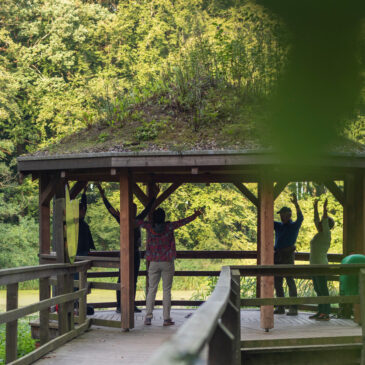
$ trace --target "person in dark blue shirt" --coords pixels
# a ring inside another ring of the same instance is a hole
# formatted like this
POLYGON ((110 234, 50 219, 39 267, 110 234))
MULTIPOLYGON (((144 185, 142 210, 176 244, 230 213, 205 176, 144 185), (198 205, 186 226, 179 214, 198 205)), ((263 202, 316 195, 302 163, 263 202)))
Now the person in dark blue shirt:
MULTIPOLYGON (((274 221, 275 238, 274 255, 274 264, 294 264, 296 247, 295 245, 299 231, 303 221, 303 215, 299 206, 296 195, 292 194, 291 202, 294 204, 297 214, 297 220, 292 222, 292 210, 288 207, 283 207, 276 213, 280 214, 281 222, 274 221)), ((284 297, 283 282, 283 276, 274 278, 275 291, 277 297, 284 297)), ((297 288, 293 277, 285 277, 289 290, 289 297, 297 297, 297 288)), ((292 305, 286 315, 297 315, 297 306, 292 305)), ((284 306, 278 306, 273 313, 278 314, 284 314, 285 310, 284 306)))

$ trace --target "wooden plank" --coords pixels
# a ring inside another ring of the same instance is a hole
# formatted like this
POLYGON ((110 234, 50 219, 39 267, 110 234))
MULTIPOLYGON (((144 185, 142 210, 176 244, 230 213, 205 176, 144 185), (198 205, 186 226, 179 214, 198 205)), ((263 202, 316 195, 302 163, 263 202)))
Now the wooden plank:
POLYGON ((288 185, 288 181, 285 181, 281 180, 277 182, 274 187, 274 193, 273 191, 274 197, 274 201, 279 197, 282 192, 286 187, 288 185))
MULTIPOLYGON (((260 213, 260 261, 261 265, 273 265, 274 250, 273 252, 274 244, 274 234, 273 236, 274 228, 274 208, 273 185, 273 181, 265 175, 259 185, 260 193, 259 211, 260 213)), ((270 305, 261 306, 260 315, 260 326, 267 331, 274 327, 274 322, 273 307, 270 305)), ((274 294, 274 277, 272 276, 260 277, 260 298, 271 298, 274 294)))
POLYGON ((327 188, 341 205, 344 206, 345 204, 345 194, 338 186, 335 182, 335 181, 328 180, 324 182, 324 183, 327 188))
MULTIPOLYGON (((50 337, 49 328, 49 307, 46 308, 40 311, 40 344, 43 345, 48 342, 50 337)), ((39 281, 39 297, 40 301, 46 300, 50 298, 50 291, 49 278, 41 278, 39 281)))
POLYGON ((258 200, 258 198, 242 183, 239 182, 235 182, 233 183, 242 194, 257 207, 259 203, 258 200))
POLYGON ((9 310, 6 312, 0 314, 0 324, 8 323, 17 319, 36 312, 40 311, 49 307, 57 304, 61 304, 77 299, 82 295, 86 295, 86 289, 73 292, 56 296, 51 298, 40 301, 21 308, 9 310))
POLYGON ((239 269, 241 276, 255 276, 259 275, 266 276, 294 276, 294 277, 303 275, 308 276, 313 275, 311 276, 352 275, 358 275, 360 269, 365 268, 365 264, 345 264, 343 265, 333 264, 327 265, 264 265, 260 266, 252 265, 245 265, 241 266, 232 264, 231 269, 239 269))
MULTIPOLYGON (((205 303, 205 301, 195 300, 172 300, 171 303, 172 306, 191 306, 196 307, 194 306, 199 306, 204 303, 205 303)), ((104 302, 100 303, 88 303, 95 308, 115 308, 117 303, 115 302, 104 302)), ((134 305, 140 306, 144 306, 146 305, 146 301, 144 300, 136 300, 134 305)), ((155 303, 156 306, 162 306, 162 300, 156 300, 155 303)))
POLYGON ((302 346, 296 346, 265 348, 257 348, 247 349, 242 353, 243 359, 242 363, 246 365, 264 365, 268 364, 273 365, 291 364, 302 365, 315 364, 332 365, 359 364, 361 344, 347 344, 339 345, 335 345, 324 345, 302 346))
POLYGON ((130 174, 127 171, 123 171, 120 176, 120 250, 121 294, 121 327, 126 330, 134 328, 134 263, 133 220, 133 211, 132 206, 133 202, 131 178, 130 174))
POLYGON ((244 349, 251 348, 283 347, 294 346, 313 346, 320 345, 349 344, 362 343, 362 336, 331 336, 327 337, 312 337, 290 338, 263 339, 257 340, 242 340, 241 345, 244 349))
POLYGON ((37 266, 31 266, 18 268, 4 269, 0 270, 0 285, 5 285, 31 280, 47 277, 69 273, 75 273, 81 270, 85 270, 91 267, 91 262, 87 261, 77 262, 72 265, 68 264, 45 264, 37 266))
POLYGON ((161 174, 138 174, 138 173, 134 175, 134 181, 144 183, 177 183, 181 184, 186 183, 232 183, 236 181, 245 182, 249 183, 257 181, 257 178, 251 174, 246 173, 246 174, 241 173, 237 174, 200 174, 196 175, 190 174, 171 174, 167 173, 161 174))
MULTIPOLYGON (((6 327, 6 363, 9 363, 17 359, 17 318, 13 318, 12 320, 7 322, 6 327)), ((7 312, 10 311, 17 310, 18 306, 18 284, 14 283, 7 286, 7 297, 6 308, 7 312)))
POLYGON ((161 204, 175 191, 181 186, 181 183, 173 183, 161 194, 157 197, 152 209, 151 210, 155 209, 157 207, 161 204))
POLYGON ((46 344, 33 351, 19 359, 11 363, 11 365, 26 365, 31 364, 43 356, 52 351, 58 348, 74 338, 80 335, 89 329, 91 322, 88 318, 85 322, 73 330, 50 341, 46 344))
MULTIPOLYGON (((185 250, 181 251, 177 251, 177 258, 180 259, 257 259, 257 251, 249 250, 251 251, 230 251, 226 250, 202 251, 194 251, 185 250)), ((119 257, 120 251, 98 251, 96 252, 92 252, 86 257, 77 257, 77 259, 82 259, 87 260, 92 259, 95 257, 119 257)), ((295 261, 309 261, 310 252, 297 252, 295 256, 295 261)), ((331 262, 341 262, 344 256, 341 254, 336 254, 328 253, 328 260, 331 262)), ((145 255, 145 251, 140 251, 142 259, 145 255)), ((51 258, 51 256, 42 256, 42 258, 51 258)))
POLYGON ((286 298, 282 297, 278 298, 261 298, 245 299, 241 299, 241 306, 255 306, 278 305, 288 305, 311 304, 316 304, 339 303, 360 303, 360 297, 356 295, 353 296, 335 296, 327 297, 329 296, 321 297, 290 297, 286 298))
POLYGON ((147 206, 149 201, 149 199, 147 196, 138 185, 139 184, 135 183, 133 185, 133 192, 134 194, 144 206, 147 206))
POLYGON ((97 318, 93 318, 91 319, 93 327, 94 326, 101 326, 115 328, 120 328, 122 322, 114 320, 109 320, 97 318))
POLYGON ((89 285, 90 283, 92 289, 96 289, 111 290, 120 290, 120 284, 116 283, 98 282, 89 282, 89 285))

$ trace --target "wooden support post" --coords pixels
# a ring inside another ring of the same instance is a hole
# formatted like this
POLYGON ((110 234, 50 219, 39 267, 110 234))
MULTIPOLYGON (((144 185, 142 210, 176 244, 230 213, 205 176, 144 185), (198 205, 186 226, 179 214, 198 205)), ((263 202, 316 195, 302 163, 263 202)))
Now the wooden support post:
MULTIPOLYGON (((40 344, 43 345, 48 342, 50 337, 49 328, 49 308, 40 311, 40 344)), ((43 278, 39 279, 39 295, 40 301, 51 298, 50 297, 50 289, 49 278, 43 278)))
MULTIPOLYGON (((17 320, 16 320, 6 323, 6 363, 9 363, 17 359, 17 320)), ((14 283, 16 284, 11 284, 7 285, 7 297, 6 310, 9 311, 18 308, 18 283, 14 283)))
MULTIPOLYGON (((39 183, 39 246, 40 244, 39 251, 40 254, 50 254, 50 199, 45 200, 44 199, 42 203, 42 197, 46 189, 50 183, 48 176, 41 176, 39 183)), ((41 258, 40 261, 41 264, 41 258)))
MULTIPOLYGON (((273 265, 274 249, 274 210, 273 187, 273 181, 265 175, 260 183, 260 265, 273 265)), ((274 327, 274 323, 273 306, 261 306, 261 328, 263 328, 267 331, 274 327)), ((266 277, 261 277, 261 298, 272 298, 274 295, 274 277, 264 276, 266 277)))
POLYGON ((361 365, 365 365, 365 270, 361 269, 359 273, 359 284, 360 304, 361 316, 362 336, 363 340, 362 343, 363 345, 361 353, 361 359, 360 363, 361 365))
MULTIPOLYGON (((64 229, 65 189, 64 180, 58 180, 56 188, 56 195, 54 215, 54 222, 55 220, 54 229, 55 229, 54 236, 54 243, 56 252, 57 262, 60 263, 66 263, 64 237, 64 229)), ((59 335, 62 335, 69 331, 69 306, 66 302, 58 306, 58 321, 59 335)), ((66 294, 68 291, 68 283, 66 275, 58 275, 57 278, 57 295, 66 294)))
POLYGON ((133 217, 133 207, 132 182, 130 174, 126 169, 120 174, 120 256, 121 288, 121 327, 126 330, 134 328, 134 264, 133 217))
POLYGON ((213 335, 209 343, 208 361, 208 365, 216 365, 229 364, 238 365, 235 361, 234 343, 235 339, 233 335, 219 319, 217 326, 213 335))

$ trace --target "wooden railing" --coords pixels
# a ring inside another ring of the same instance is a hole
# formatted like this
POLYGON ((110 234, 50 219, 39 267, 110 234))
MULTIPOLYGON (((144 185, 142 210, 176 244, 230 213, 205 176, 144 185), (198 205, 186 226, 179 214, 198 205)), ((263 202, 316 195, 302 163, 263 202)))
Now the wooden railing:
POLYGON ((7 269, 0 270, 0 285, 7 287, 6 312, 0 314, 0 324, 6 323, 6 363, 17 364, 30 364, 49 352, 82 333, 90 327, 90 319, 86 319, 86 274, 91 265, 89 261, 78 262, 73 265, 65 264, 52 264, 36 266, 7 269), (17 359, 17 325, 18 319, 36 312, 40 312, 40 347, 19 359, 17 359), (18 290, 19 282, 22 282, 35 279, 39 279, 39 291, 40 301, 35 303, 18 309, 18 290), (58 305, 58 326, 59 336, 50 341, 49 327, 50 307, 58 305), (50 288, 50 278, 57 275, 57 285, 58 291, 56 296, 51 297, 50 288), (75 328, 74 307, 75 300, 79 300, 79 313, 77 321, 79 325, 75 328), (73 275, 79 271, 79 290, 74 291, 74 284, 73 275))
MULTIPOLYGON (((177 251, 177 259, 182 260, 221 259, 219 260, 228 259, 234 260, 251 259, 257 259, 257 251, 177 251)), ((95 251, 90 253, 88 257, 78 257, 77 260, 88 260, 92 261, 92 267, 113 268, 119 268, 120 264, 119 259, 119 251, 95 251)), ((219 270, 176 270, 174 276, 177 277, 217 277, 221 274, 219 270)), ((88 283, 90 289, 115 290, 119 290, 120 285, 116 283, 104 282, 89 280, 88 283)), ((88 272, 87 279, 98 278, 105 278, 118 277, 118 272, 112 271, 106 272, 88 272)), ((198 306, 205 302, 202 300, 172 300, 172 306, 198 306)), ((88 303, 95 308, 115 308, 117 304, 115 300, 111 302, 88 303)), ((309 253, 305 252, 296 252, 295 261, 309 261, 309 253)), ((339 254, 328 254, 328 258, 330 262, 341 262, 343 255, 339 254)), ((52 262, 56 259, 55 255, 41 255, 40 257, 43 262, 52 262)), ((147 277, 147 272, 142 269, 139 273, 139 277, 147 277)), ((137 300, 135 304, 138 306, 146 304, 145 300, 137 300)), ((332 276, 328 279, 338 281, 338 276, 332 276)), ((157 300, 155 305, 162 305, 162 300, 157 300)), ((141 258, 144 259, 145 251, 141 251, 141 258)))
MULTIPOLYGON (((211 296, 183 326, 179 329, 175 335, 156 352, 148 363, 149 365, 216 364, 230 364, 235 365, 240 364, 241 349, 240 318, 238 309, 242 306, 291 305, 310 303, 314 304, 341 303, 361 304, 361 309, 363 344, 361 364, 365 364, 365 265, 350 264, 348 265, 286 265, 264 266, 239 266, 223 267, 218 283, 211 296), (339 275, 359 275, 359 286, 360 294, 351 296, 306 297, 296 298, 271 298, 237 299, 240 295, 239 283, 241 277, 250 276, 274 276, 284 276, 305 277, 339 275), (208 345, 208 356, 204 350, 208 345)), ((323 337, 317 341, 316 345, 325 344, 328 339, 323 337)), ((286 346, 285 341, 281 345, 286 346)))
POLYGON ((214 291, 208 301, 203 304, 196 312, 179 330, 168 343, 162 346, 148 364, 155 365, 194 364, 199 360, 207 358, 209 364, 240 364, 240 302, 239 271, 234 269, 231 273, 229 266, 223 267, 214 291), (207 346, 207 353, 204 351, 207 346))

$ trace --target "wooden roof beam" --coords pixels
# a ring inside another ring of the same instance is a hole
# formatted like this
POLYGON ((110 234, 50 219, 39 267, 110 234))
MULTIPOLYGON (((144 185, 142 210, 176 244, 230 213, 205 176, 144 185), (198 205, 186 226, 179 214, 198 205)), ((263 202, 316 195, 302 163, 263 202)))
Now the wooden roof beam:
POLYGON ((70 198, 71 200, 76 198, 79 193, 85 188, 88 183, 88 181, 77 181, 72 187, 70 193, 70 198))
POLYGON ((274 202, 277 199, 286 187, 288 185, 288 181, 284 181, 282 180, 277 182, 274 187, 274 202))
POLYGON ((258 199, 243 183, 237 182, 235 182, 233 183, 242 194, 257 207, 258 207, 258 199))
POLYGON ((343 207, 345 204, 345 195, 344 193, 338 186, 334 181, 325 181, 324 184, 327 188, 334 196, 343 207))
POLYGON ((42 205, 47 205, 50 201, 54 195, 56 191, 60 179, 57 177, 53 177, 43 189, 42 187, 42 191, 39 198, 39 204, 42 205))
POLYGON ((147 205, 149 201, 149 199, 147 196, 138 185, 139 184, 135 183, 133 185, 133 192, 134 194, 144 206, 148 206, 147 205))
POLYGON ((158 207, 164 201, 175 191, 183 184, 180 183, 174 183, 170 185, 168 189, 167 189, 161 194, 157 197, 154 205, 152 210, 158 207))

